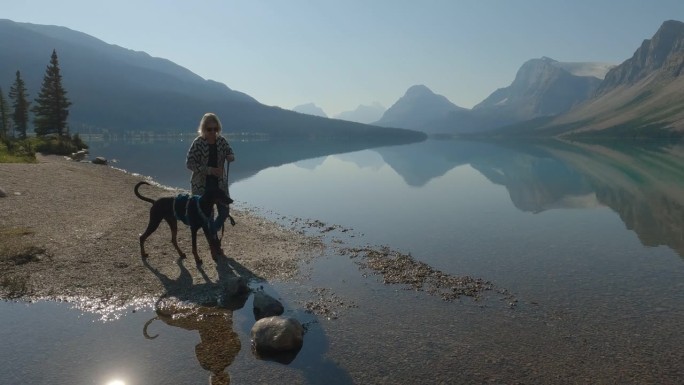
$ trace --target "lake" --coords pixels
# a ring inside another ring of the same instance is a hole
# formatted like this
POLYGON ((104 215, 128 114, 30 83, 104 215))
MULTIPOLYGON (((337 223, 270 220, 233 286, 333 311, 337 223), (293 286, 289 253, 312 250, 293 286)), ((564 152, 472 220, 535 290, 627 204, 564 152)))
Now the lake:
MULTIPOLYGON (((249 331, 254 322, 250 299, 232 314, 232 332, 223 335, 239 350, 216 383, 250 384, 255 383, 352 384, 571 383, 676 384, 684 378, 684 144, 659 143, 503 142, 428 139, 419 143, 381 147, 298 141, 232 141, 237 161, 230 166, 231 194, 238 207, 255 208, 263 215, 288 225, 301 220, 319 220, 339 230, 324 234, 332 250, 303 267, 308 274, 298 282, 267 282, 266 289, 283 300, 289 315, 304 321, 307 327, 303 348, 289 364, 256 359, 250 350, 249 331), (479 277, 496 287, 478 299, 465 296, 452 301, 398 284, 383 284, 383 278, 360 265, 360 259, 339 253, 337 244, 388 246, 449 275, 479 277), (320 291, 339 301, 332 317, 307 314, 300 300, 320 291)), ((207 384, 211 375, 200 352, 202 328, 215 328, 209 324, 184 327, 156 320, 153 308, 125 309, 112 318, 84 312, 67 304, 40 302, 32 304, 1 302, 1 384, 56 383, 118 385, 149 384, 207 384), (157 339, 144 338, 143 329, 147 326, 157 339)), ((151 177, 165 185, 188 189, 189 173, 184 166, 189 140, 91 142, 91 154, 117 161, 111 165, 151 177)))

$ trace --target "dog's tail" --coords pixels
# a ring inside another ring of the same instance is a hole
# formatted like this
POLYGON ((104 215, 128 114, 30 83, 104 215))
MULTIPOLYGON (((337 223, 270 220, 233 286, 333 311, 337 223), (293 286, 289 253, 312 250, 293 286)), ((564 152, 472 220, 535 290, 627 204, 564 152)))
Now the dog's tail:
POLYGON ((138 183, 137 183, 135 187, 134 188, 134 192, 136 196, 140 199, 150 203, 154 204, 155 201, 153 199, 145 197, 140 194, 138 190, 141 185, 150 185, 148 182, 142 181, 138 183))
POLYGON ((151 323, 160 318, 157 316, 151 319, 146 322, 143 328, 143 334, 146 339, 154 339, 158 337, 159 335, 160 334, 153 335, 155 336, 150 336, 147 331, 147 329, 151 323))

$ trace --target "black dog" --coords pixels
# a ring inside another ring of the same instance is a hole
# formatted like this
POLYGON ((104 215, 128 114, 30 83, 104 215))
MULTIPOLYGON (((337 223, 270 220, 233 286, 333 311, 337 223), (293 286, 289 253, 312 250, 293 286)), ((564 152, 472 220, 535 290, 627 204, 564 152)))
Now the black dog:
POLYGON ((170 227, 172 235, 171 241, 178 253, 181 259, 186 257, 177 244, 177 223, 179 219, 190 226, 192 238, 192 252, 198 265, 203 264, 197 252, 197 231, 202 228, 211 250, 212 258, 216 260, 220 253, 220 245, 218 239, 212 239, 210 229, 210 223, 213 204, 222 204, 227 207, 234 201, 221 190, 210 191, 201 196, 180 195, 176 197, 165 197, 155 200, 142 196, 138 190, 140 186, 148 183, 141 180, 134 188, 135 195, 142 200, 152 203, 148 225, 146 230, 139 238, 142 259, 149 256, 145 251, 144 244, 146 240, 158 227, 162 220, 166 220, 170 227))

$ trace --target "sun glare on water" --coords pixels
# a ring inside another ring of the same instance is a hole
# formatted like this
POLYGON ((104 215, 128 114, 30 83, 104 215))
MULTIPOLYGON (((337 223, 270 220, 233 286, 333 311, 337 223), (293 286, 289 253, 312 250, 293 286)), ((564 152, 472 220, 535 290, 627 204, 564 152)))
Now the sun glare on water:
POLYGON ((123 380, 115 379, 110 381, 109 381, 104 385, 126 385, 126 384, 123 380))

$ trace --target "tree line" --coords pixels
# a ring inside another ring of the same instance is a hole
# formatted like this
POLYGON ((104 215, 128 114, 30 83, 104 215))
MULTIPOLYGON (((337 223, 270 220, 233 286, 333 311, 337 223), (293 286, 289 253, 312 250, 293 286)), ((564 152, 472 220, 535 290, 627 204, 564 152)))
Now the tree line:
POLYGON ((9 100, 5 98, 4 93, 0 87, 0 139, 26 139, 29 126, 29 112, 33 112, 33 125, 36 136, 45 136, 51 134, 56 134, 60 137, 69 135, 67 121, 71 104, 67 96, 67 91, 63 88, 57 52, 53 49, 50 61, 46 69, 41 88, 37 97, 33 100, 35 104, 31 108, 31 103, 25 83, 21 76, 20 70, 16 70, 16 77, 8 93, 9 100))

